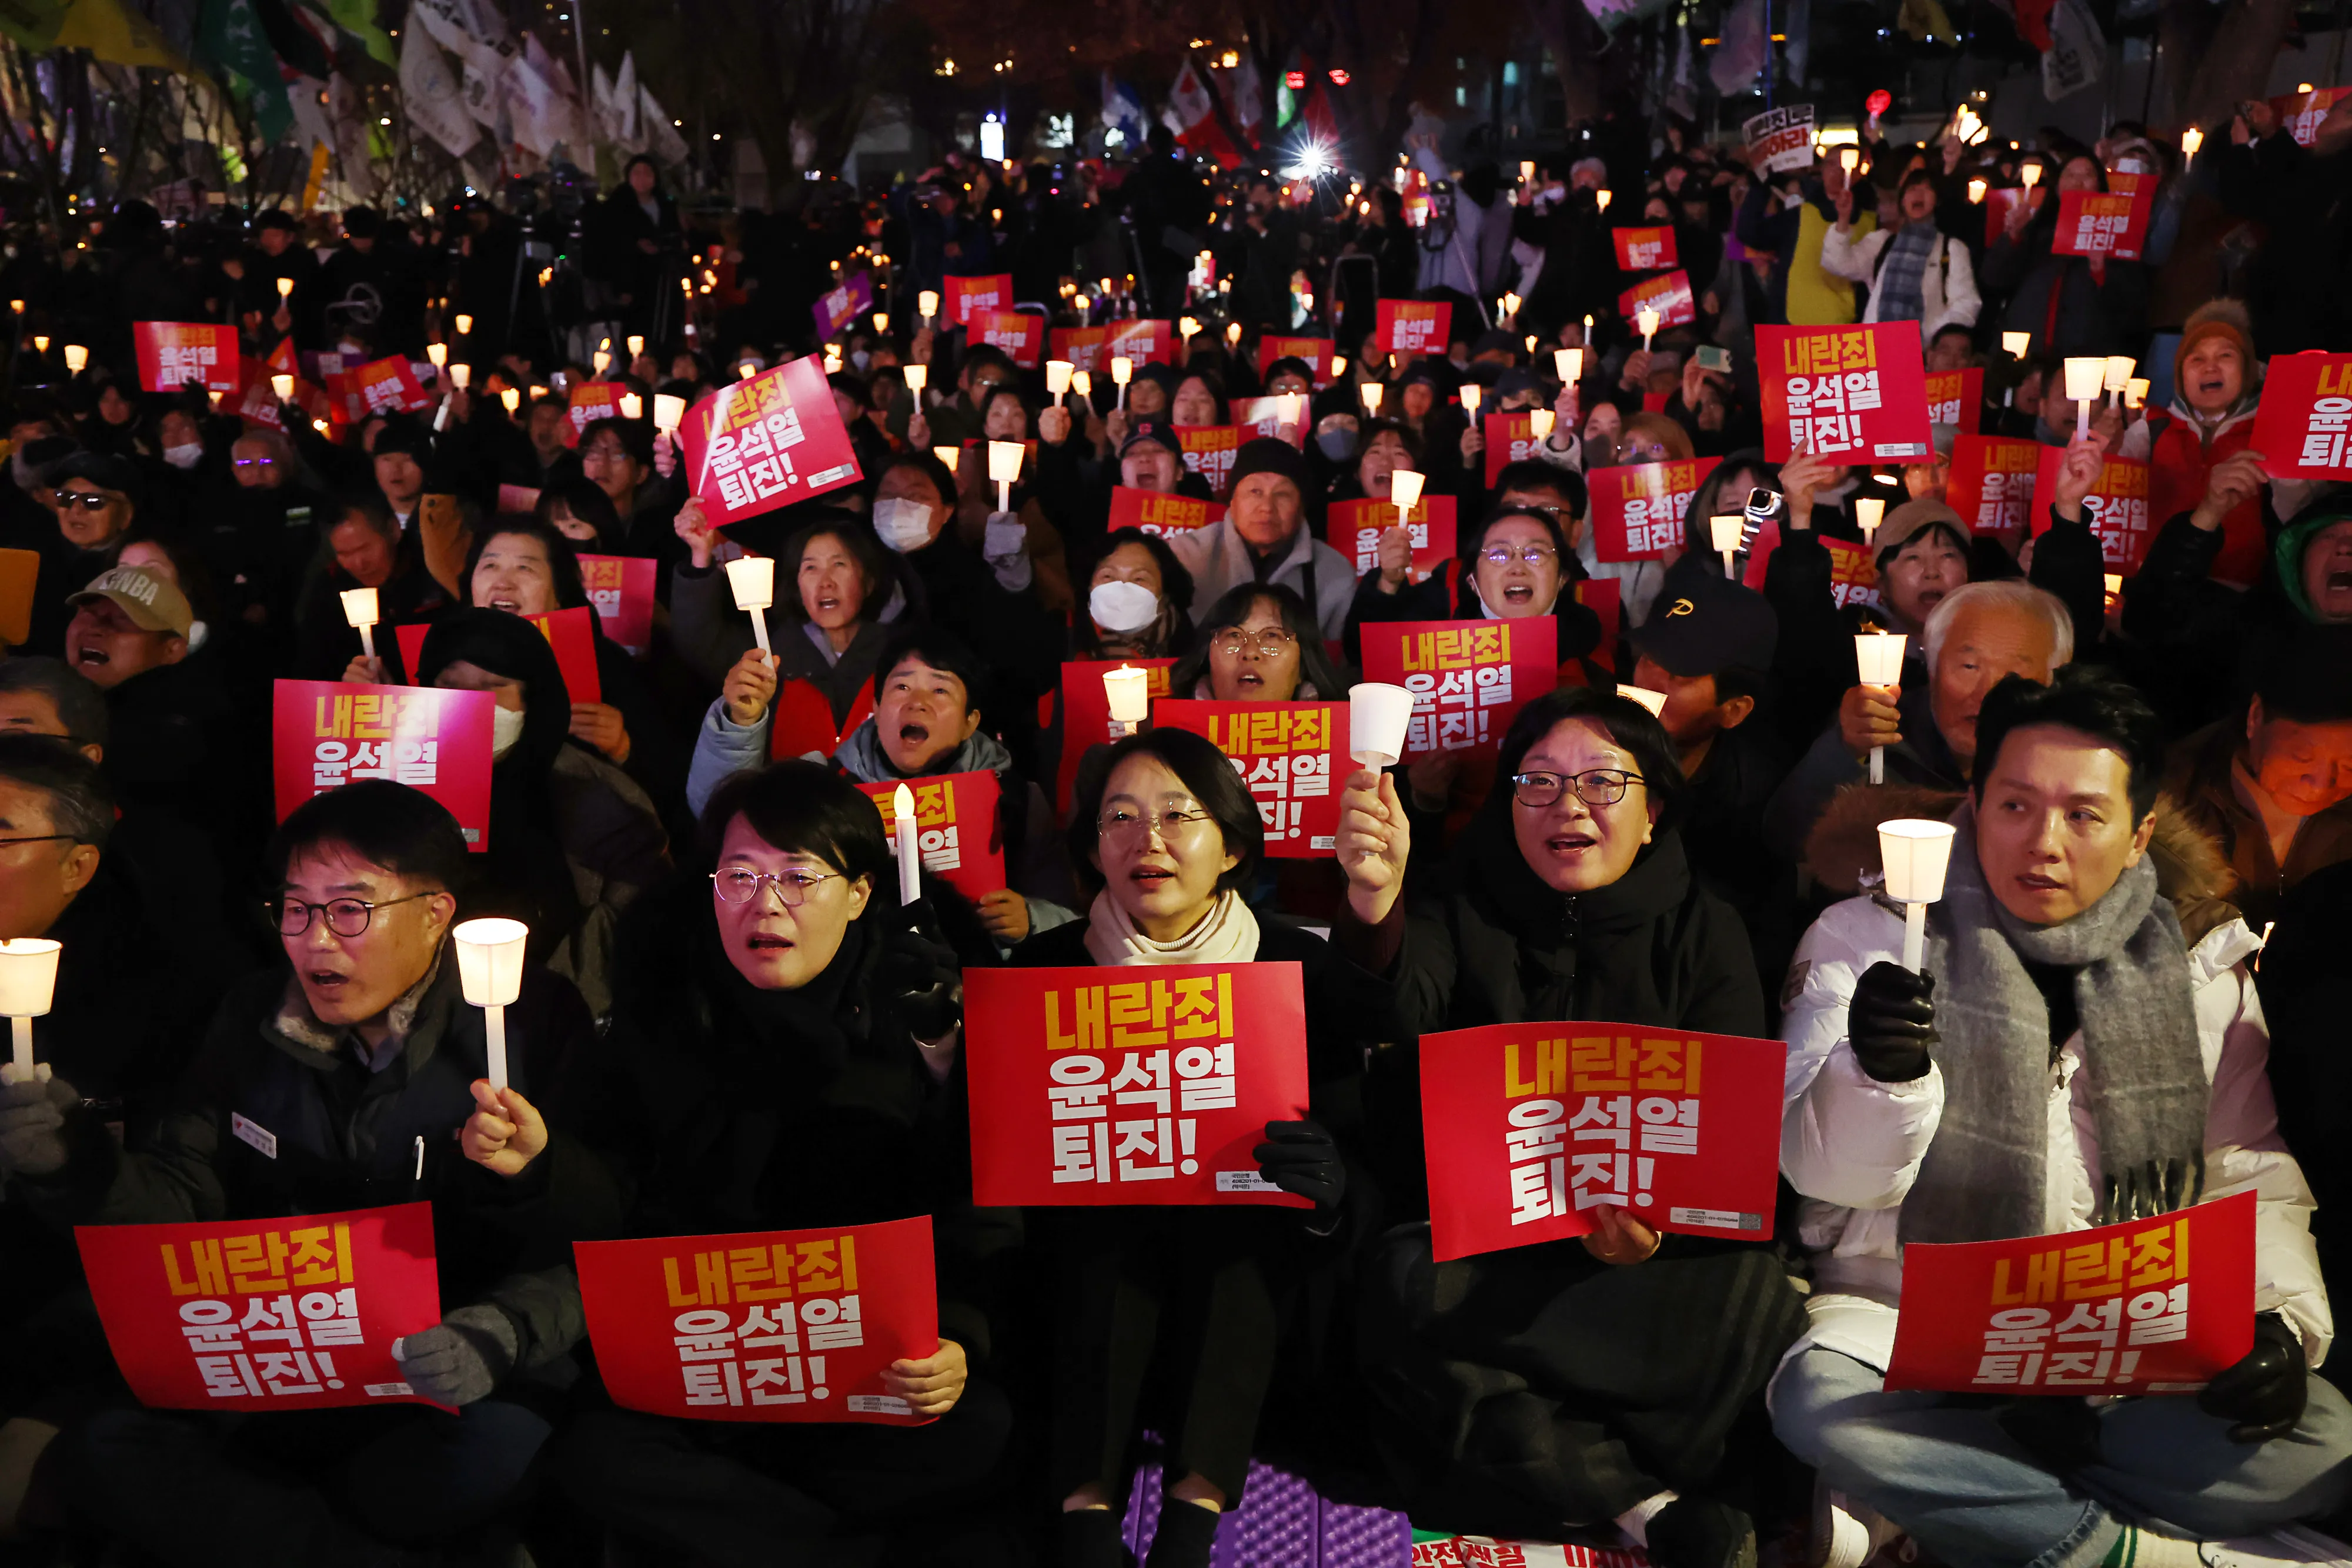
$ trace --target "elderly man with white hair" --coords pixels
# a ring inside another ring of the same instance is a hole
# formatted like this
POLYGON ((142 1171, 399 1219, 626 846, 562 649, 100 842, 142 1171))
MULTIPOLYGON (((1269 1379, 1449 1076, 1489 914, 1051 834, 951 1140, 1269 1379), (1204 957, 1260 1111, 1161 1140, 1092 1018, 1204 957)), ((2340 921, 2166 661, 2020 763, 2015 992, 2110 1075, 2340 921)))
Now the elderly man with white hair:
POLYGON ((1871 749, 1884 747, 1885 779, 1892 782, 1958 791, 1969 781, 1976 751, 1975 725, 1983 699, 2005 674, 2016 674, 2044 685, 2074 655, 2074 622, 2063 601, 2021 579, 1969 583, 1942 599, 1927 620, 1922 642, 1929 679, 1923 687, 1856 685, 1846 693, 1837 721, 1818 738, 1775 793, 1765 812, 1767 841, 1777 853, 1799 862, 1811 829, 1840 788, 1864 779, 1871 749))

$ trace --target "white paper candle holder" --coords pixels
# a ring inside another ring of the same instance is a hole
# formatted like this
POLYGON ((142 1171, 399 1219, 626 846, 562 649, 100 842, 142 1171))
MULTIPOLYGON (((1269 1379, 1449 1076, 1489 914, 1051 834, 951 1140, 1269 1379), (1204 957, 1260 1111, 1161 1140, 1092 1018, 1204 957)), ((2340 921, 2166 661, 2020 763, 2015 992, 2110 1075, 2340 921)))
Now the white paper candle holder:
POLYGON ((504 918, 481 918, 457 924, 451 934, 458 961, 461 987, 466 1002, 485 1009, 488 1046, 488 1077, 493 1090, 505 1090, 509 1082, 503 1009, 519 999, 529 928, 524 923, 504 918))
POLYGON ((1924 954, 1924 925, 1927 905, 1941 899, 1956 831, 1952 824, 1919 819, 1898 819, 1878 824, 1886 896, 1905 907, 1904 966, 1916 973, 1921 969, 1924 954))
POLYGON ((1382 683, 1360 683, 1349 689, 1350 756, 1359 764, 1377 769, 1393 766, 1402 757, 1413 707, 1412 693, 1402 686, 1382 683))

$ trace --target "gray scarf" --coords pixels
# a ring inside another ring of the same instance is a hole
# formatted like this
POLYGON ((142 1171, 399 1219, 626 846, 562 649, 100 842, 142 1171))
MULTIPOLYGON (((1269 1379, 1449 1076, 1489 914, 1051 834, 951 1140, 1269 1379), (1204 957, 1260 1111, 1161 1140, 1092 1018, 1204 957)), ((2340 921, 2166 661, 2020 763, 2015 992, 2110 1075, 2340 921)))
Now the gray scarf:
POLYGON ((2183 936, 2170 904, 2158 896, 2155 868, 2146 856, 2090 908, 2056 926, 2033 926, 2011 915, 1990 892, 1978 862, 1972 811, 1961 808, 1943 900, 1928 913, 1927 966, 1936 977, 1937 1061, 1945 1078, 1946 1102, 1937 1132, 1900 1213, 1903 1242, 1959 1242, 2034 1236, 2045 1232, 2050 1049, 2048 1008, 2024 964, 2072 968, 2104 1168, 2112 1173, 2174 1159, 2199 1169, 2209 1100, 2183 936))

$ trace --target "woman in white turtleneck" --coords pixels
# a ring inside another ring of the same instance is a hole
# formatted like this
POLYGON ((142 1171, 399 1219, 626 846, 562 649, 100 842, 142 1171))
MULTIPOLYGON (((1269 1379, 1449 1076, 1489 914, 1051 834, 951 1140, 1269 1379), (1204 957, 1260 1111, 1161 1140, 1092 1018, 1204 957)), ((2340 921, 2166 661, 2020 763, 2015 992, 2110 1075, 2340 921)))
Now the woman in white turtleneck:
POLYGON ((1255 1153, 1264 1177, 1314 1201, 1316 1207, 1075 1207, 1041 1216, 1069 1306, 1056 1358, 1052 1477, 1064 1500, 1062 1563, 1073 1568, 1118 1565, 1127 1460, 1143 1421, 1137 1406, 1147 1379, 1183 1391, 1166 1418, 1168 1491, 1149 1568, 1206 1568, 1218 1512, 1239 1490, 1275 1364, 1278 1330, 1308 1272, 1336 1265, 1361 1196, 1350 1195, 1342 1147, 1357 1130, 1322 1107, 1354 1104, 1364 1045, 1394 1035, 1387 986, 1357 969, 1320 939, 1287 925, 1262 924, 1236 890, 1253 885, 1263 852, 1263 821, 1229 758, 1204 737, 1170 729, 1136 735, 1090 757, 1079 778, 1069 826, 1070 858, 1095 893, 1087 920, 1044 932, 1016 948, 1010 962, 1024 967, 1299 963, 1303 971, 1311 1121, 1269 1123, 1255 1153))

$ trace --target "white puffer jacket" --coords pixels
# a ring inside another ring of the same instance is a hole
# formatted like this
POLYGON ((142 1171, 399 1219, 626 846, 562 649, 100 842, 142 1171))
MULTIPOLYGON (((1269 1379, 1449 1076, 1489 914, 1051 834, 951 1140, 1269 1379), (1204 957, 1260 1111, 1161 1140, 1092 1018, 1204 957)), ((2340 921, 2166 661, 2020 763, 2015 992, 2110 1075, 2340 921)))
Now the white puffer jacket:
MULTIPOLYGON (((1815 1283, 1806 1344, 1836 1349, 1883 1370, 1893 1347, 1900 1291, 1899 1211, 1939 1124, 1945 1092, 1939 1068, 1910 1082, 1881 1083, 1863 1071, 1847 1040, 1847 1009, 1858 977, 1877 961, 1901 962, 1903 921, 1894 908, 1864 895, 1835 904, 1816 921, 1798 946, 1784 995, 1787 1058, 1781 1170, 1801 1196, 1799 1240, 1814 1254, 1815 1283)), ((2232 919, 2210 931, 2189 954, 2204 1070, 2210 1088, 2205 1198, 2257 1193, 2256 1309, 2279 1312, 2298 1333, 2312 1366, 2322 1363, 2332 1336, 2332 1318, 2308 1228, 2315 1199, 2280 1135, 2266 1067, 2269 1037, 2246 960, 2260 946, 2242 921, 2232 919)), ((2088 1228, 2101 1183, 2100 1149, 2089 1096, 2076 1091, 2089 1071, 2078 1030, 2050 1075, 2046 1234, 2088 1228)))

